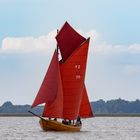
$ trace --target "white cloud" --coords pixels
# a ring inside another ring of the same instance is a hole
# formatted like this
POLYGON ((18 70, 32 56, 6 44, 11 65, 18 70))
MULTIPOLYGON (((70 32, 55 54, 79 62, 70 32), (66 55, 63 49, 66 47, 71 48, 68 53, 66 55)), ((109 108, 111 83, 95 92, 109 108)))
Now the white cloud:
POLYGON ((133 44, 128 46, 120 45, 113 45, 105 43, 95 44, 93 43, 94 46, 91 51, 95 52, 96 53, 108 54, 109 53, 124 53, 122 52, 127 53, 140 53, 140 44, 133 44))
POLYGON ((54 50, 54 49, 56 45, 55 37, 56 35, 56 30, 54 30, 52 31, 45 36, 41 36, 36 38, 32 37, 8 37, 2 40, 2 46, 0 50, 0 52, 7 52, 14 53, 12 52, 20 53, 18 52, 22 53, 37 52, 49 52, 53 50, 54 50))
MULTIPOLYGON (((41 52, 52 52, 56 46, 56 42, 55 38, 56 34, 56 30, 54 30, 50 32, 49 31, 48 35, 41 36, 36 38, 32 37, 7 37, 2 40, 2 48, 1 46, 0 52, 11 53, 22 53, 41 52)), ((96 30, 91 30, 87 32, 85 32, 81 30, 77 30, 78 32, 87 38, 88 37, 92 38, 91 39, 90 44, 90 52, 103 54, 118 53, 126 52, 127 53, 140 53, 140 44, 133 44, 128 46, 120 45, 113 45, 103 42, 101 42, 100 35, 96 30)))
POLYGON ((140 44, 132 44, 134 45, 130 45, 128 48, 129 51, 136 53, 140 53, 140 44))
POLYGON ((101 41, 101 37, 99 33, 95 30, 91 30, 87 32, 85 32, 81 30, 77 30, 78 32, 87 38, 88 37, 92 38, 91 39, 90 44, 91 48, 90 46, 90 52, 103 54, 118 53, 123 53, 121 52, 128 53, 140 53, 140 44, 132 44, 127 46, 121 45, 115 45, 109 44, 105 42, 103 42, 101 41))
POLYGON ((97 42, 99 38, 99 33, 95 30, 91 30, 87 32, 85 32, 81 30, 77 30, 77 32, 81 34, 83 36, 87 38, 90 37, 92 43, 93 41, 96 42, 97 42))
MULTIPOLYGON (((55 37, 57 32, 55 31, 57 30, 54 30, 50 32, 49 31, 48 35, 41 36, 36 38, 32 37, 7 37, 2 40, 2 46, 0 50, 0 52, 9 53, 23 53, 40 52, 49 52, 53 50, 56 46, 56 42, 55 37)), ((94 39, 94 43, 96 39, 97 41, 98 39, 98 34, 95 30, 91 30, 88 32, 84 32, 80 30, 77 30, 79 33, 86 37, 90 37, 91 39, 91 43, 94 39)))

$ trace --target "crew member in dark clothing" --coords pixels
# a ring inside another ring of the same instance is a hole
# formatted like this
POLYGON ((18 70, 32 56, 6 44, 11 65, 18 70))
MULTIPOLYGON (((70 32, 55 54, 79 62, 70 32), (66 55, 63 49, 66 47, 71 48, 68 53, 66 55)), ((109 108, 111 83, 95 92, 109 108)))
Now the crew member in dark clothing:
POLYGON ((71 124, 71 120, 69 120, 68 124, 70 125, 71 124))
POLYGON ((81 118, 79 116, 77 117, 76 126, 81 126, 82 125, 81 118))
POLYGON ((68 125, 68 122, 65 118, 62 122, 63 124, 68 125))

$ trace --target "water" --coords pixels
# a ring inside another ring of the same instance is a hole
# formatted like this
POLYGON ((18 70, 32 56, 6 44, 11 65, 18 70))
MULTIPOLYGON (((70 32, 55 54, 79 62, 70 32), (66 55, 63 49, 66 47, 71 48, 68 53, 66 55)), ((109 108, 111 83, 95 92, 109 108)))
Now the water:
POLYGON ((42 131, 38 123, 38 118, 32 117, 0 117, 0 140, 140 140, 140 118, 138 117, 96 117, 91 119, 87 119, 83 121, 83 127, 81 131, 82 132, 46 132, 42 131))

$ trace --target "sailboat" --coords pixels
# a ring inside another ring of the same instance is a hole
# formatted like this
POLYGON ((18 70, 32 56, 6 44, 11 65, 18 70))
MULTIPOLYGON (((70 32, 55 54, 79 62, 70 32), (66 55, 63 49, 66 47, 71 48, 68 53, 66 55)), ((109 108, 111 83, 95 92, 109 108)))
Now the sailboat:
POLYGON ((38 93, 31 107, 32 108, 36 107, 37 105, 45 103, 44 110, 43 112, 39 122, 41 127, 44 131, 80 131, 82 125, 76 125, 75 123, 65 124, 57 120, 70 120, 68 121, 76 120, 78 117, 83 119, 93 117, 94 115, 92 111, 88 97, 86 88, 85 83, 85 77, 87 60, 89 44, 90 38, 86 38, 82 36, 67 22, 65 23, 56 35, 57 47, 54 51, 54 53, 48 69, 40 88, 38 93))

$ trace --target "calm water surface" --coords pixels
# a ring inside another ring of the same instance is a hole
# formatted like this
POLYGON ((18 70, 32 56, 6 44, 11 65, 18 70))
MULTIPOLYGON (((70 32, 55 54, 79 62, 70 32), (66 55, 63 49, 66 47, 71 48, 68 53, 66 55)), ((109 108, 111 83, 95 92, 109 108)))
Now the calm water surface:
POLYGON ((46 132, 42 131, 38 123, 38 118, 32 117, 0 117, 0 140, 140 140, 140 117, 96 117, 91 119, 87 119, 83 121, 83 127, 81 132, 68 133, 66 132, 46 132))

